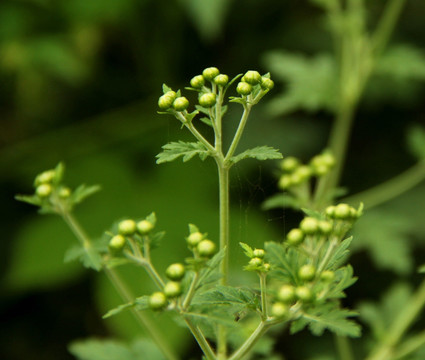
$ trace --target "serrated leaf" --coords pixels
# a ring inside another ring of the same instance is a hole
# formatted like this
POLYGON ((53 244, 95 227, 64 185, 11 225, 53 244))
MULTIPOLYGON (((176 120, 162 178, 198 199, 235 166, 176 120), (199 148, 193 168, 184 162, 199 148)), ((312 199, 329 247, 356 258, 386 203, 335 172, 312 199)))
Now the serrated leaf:
MULTIPOLYGON (((352 241, 353 237, 349 237, 336 246, 326 266, 326 269, 333 270, 337 269, 340 265, 344 263, 347 258, 349 254, 349 250, 348 249, 352 241)), ((330 244, 327 245, 330 246, 330 244)))
POLYGON ((330 288, 325 298, 340 298, 345 297, 344 290, 354 284, 357 280, 357 278, 353 276, 353 269, 350 264, 346 266, 339 269, 335 272, 335 282, 330 288))
POLYGON ((289 194, 288 194, 279 193, 272 196, 262 203, 262 208, 263 210, 267 210, 279 208, 292 208, 297 210, 300 209, 301 204, 299 200, 299 199, 296 198, 289 194))
POLYGON ((275 276, 281 279, 292 283, 296 283, 296 275, 295 277, 296 270, 293 265, 292 259, 293 255, 293 249, 287 248, 280 244, 273 242, 266 242, 265 245, 266 257, 266 261, 271 264, 272 270, 270 275, 275 276))
POLYGON ((134 301, 126 303, 127 304, 122 304, 108 311, 103 317, 105 319, 120 313, 133 307, 140 311, 143 310, 149 309, 149 296, 143 296, 136 298, 134 301))
POLYGON ((317 211, 310 209, 306 208, 302 208, 302 210, 307 216, 312 217, 319 220, 324 220, 325 218, 325 216, 321 213, 317 211))
POLYGON ((423 127, 417 126, 412 126, 409 130, 407 134, 407 143, 409 150, 414 156, 418 158, 418 160, 424 160, 425 158, 425 130, 423 127))
POLYGON ((249 149, 237 155, 232 157, 231 160, 234 164, 244 159, 251 158, 258 159, 256 160, 278 159, 282 159, 283 155, 278 150, 268 146, 261 146, 250 149, 249 149))
POLYGON ((125 304, 124 304, 117 306, 117 307, 110 310, 104 315, 103 314, 102 318, 105 319, 118 314, 122 312, 123 311, 135 306, 135 304, 134 302, 130 302, 125 304))
POLYGON ((150 243, 151 250, 153 250, 159 247, 161 243, 161 242, 164 237, 166 233, 165 231, 159 231, 161 232, 157 232, 152 235, 151 234, 150 243))
POLYGON ((222 276, 219 271, 219 266, 225 255, 225 249, 220 250, 214 257, 207 261, 203 269, 201 270, 197 288, 195 289, 199 290, 202 287, 209 285, 219 280, 222 276))
POLYGON ((157 164, 174 161, 176 159, 183 156, 183 162, 187 162, 198 154, 201 160, 205 160, 209 155, 209 153, 205 146, 199 142, 187 142, 179 141, 177 142, 172 142, 167 144, 162 147, 164 151, 160 153, 156 156, 157 160, 157 164))
POLYGON ((247 257, 252 258, 254 256, 253 253, 253 249, 248 245, 242 242, 239 243, 242 248, 243 248, 244 252, 247 257))
POLYGON ((81 203, 83 200, 97 192, 101 190, 101 187, 98 185, 87 186, 84 184, 82 184, 73 191, 71 196, 70 198, 70 202, 73 206, 74 205, 81 203))
POLYGON ((81 246, 73 246, 65 253, 64 262, 68 262, 76 260, 80 260, 86 268, 90 268, 97 271, 101 270, 103 261, 101 256, 99 252, 104 249, 102 248, 104 247, 91 244, 85 247, 81 246))

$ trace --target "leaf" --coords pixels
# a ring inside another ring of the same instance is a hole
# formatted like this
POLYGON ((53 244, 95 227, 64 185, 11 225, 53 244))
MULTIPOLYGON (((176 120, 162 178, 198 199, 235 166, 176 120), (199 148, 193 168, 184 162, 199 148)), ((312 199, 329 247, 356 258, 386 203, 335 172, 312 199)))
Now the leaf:
POLYGON ((15 198, 16 200, 27 203, 33 205, 38 206, 42 206, 43 203, 41 199, 36 195, 16 195, 15 198))
POLYGON ((279 193, 272 196, 262 203, 262 208, 263 210, 267 210, 279 208, 291 208, 296 210, 300 210, 301 204, 300 200, 296 198, 289 194, 283 193, 279 193))
POLYGON ((309 217, 311 217, 320 220, 324 220, 325 218, 325 216, 319 212, 311 209, 306 208, 302 208, 302 211, 309 217))
POLYGON ((171 88, 164 83, 162 86, 163 94, 165 94, 170 91, 172 91, 172 88, 171 88))
POLYGON ((280 244, 273 242, 266 242, 265 245, 266 257, 266 261, 269 262, 272 268, 271 275, 275 276, 283 280, 288 281, 292 283, 296 283, 296 275, 295 277, 296 270, 293 265, 292 260, 293 253, 293 249, 287 248, 280 244))
POLYGON ((425 160, 425 129, 420 126, 413 126, 409 128, 407 135, 407 143, 409 151, 419 160, 425 160))
POLYGON ((303 317, 308 323, 309 328, 314 335, 321 336, 326 329, 340 336, 360 337, 361 333, 361 329, 359 325, 353 321, 348 319, 350 317, 357 316, 356 312, 345 309, 334 309, 335 304, 329 303, 313 309, 309 309, 307 313, 303 314, 303 317))
POLYGON ((183 162, 187 162, 198 154, 201 160, 205 160, 209 155, 209 153, 205 146, 199 142, 187 142, 179 141, 177 142, 172 142, 167 144, 162 147, 164 151, 157 155, 157 164, 174 161, 176 159, 183 156, 183 162))
POLYGON ((98 185, 87 186, 84 184, 82 184, 73 191, 71 196, 70 199, 71 204, 74 205, 81 203, 83 200, 97 192, 101 190, 101 187, 98 185))
POLYGON ((105 319, 117 314, 118 314, 125 310, 132 308, 132 307, 136 307, 138 311, 149 309, 149 296, 142 296, 137 298, 133 301, 125 304, 120 305, 108 311, 103 317, 105 319))
POLYGON ((207 262, 202 270, 201 269, 200 275, 196 289, 198 290, 203 287, 215 282, 222 277, 219 271, 219 266, 225 255, 225 249, 222 249, 212 258, 207 262))
POLYGON ((100 255, 100 251, 104 250, 103 246, 99 244, 90 244, 90 246, 84 247, 80 245, 78 246, 74 246, 65 253, 64 262, 69 262, 75 260, 80 260, 86 268, 90 268, 97 271, 101 270, 103 261, 102 260, 102 256, 100 255))
POLYGON ((278 150, 268 146, 261 146, 250 149, 249 149, 237 155, 232 157, 231 160, 234 164, 244 159, 248 158, 252 158, 260 160, 275 159, 279 159, 283 158, 283 155, 278 150))
POLYGON ((325 110, 334 111, 335 107, 338 102, 337 73, 337 67, 332 56, 326 53, 323 53, 310 58, 303 55, 280 51, 276 51, 267 53, 264 59, 266 66, 270 69, 275 81, 281 81, 287 84, 286 90, 273 100, 269 102, 269 110, 274 114, 288 113, 299 109, 314 112, 324 109, 325 110))
POLYGON ((348 249, 352 241, 353 237, 349 237, 341 242, 334 250, 332 253, 331 257, 329 259, 326 269, 333 270, 337 269, 347 258, 349 254, 349 250, 348 249))
POLYGON ((326 293, 326 298, 332 299, 333 298, 340 298, 345 297, 344 290, 352 285, 357 281, 357 277, 353 277, 353 269, 350 264, 335 271, 335 283, 331 287, 327 294, 326 293))
POLYGON ((240 245, 243 249, 246 256, 250 258, 254 257, 253 253, 253 249, 248 245, 244 243, 241 242, 239 243, 240 245))

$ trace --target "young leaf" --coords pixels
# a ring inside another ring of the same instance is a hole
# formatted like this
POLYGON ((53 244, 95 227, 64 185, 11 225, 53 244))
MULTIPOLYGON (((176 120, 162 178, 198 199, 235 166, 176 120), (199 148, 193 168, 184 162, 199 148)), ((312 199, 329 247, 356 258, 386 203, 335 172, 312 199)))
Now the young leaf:
POLYGON ((219 266, 225 254, 225 249, 222 249, 212 258, 207 262, 202 270, 201 270, 197 288, 195 289, 199 290, 202 287, 209 285, 217 281, 221 276, 219 270, 219 266))
POLYGON ((130 303, 123 304, 116 307, 108 311, 106 314, 101 317, 104 319, 105 319, 120 313, 123 311, 135 306, 135 303, 133 302, 128 302, 130 303))
POLYGON ((240 245, 243 249, 246 256, 250 258, 254 257, 253 253, 253 249, 248 245, 244 243, 241 242, 239 243, 240 245))
POLYGON ((42 201, 38 196, 34 195, 16 195, 15 198, 16 200, 28 203, 29 204, 37 206, 42 206, 42 201))
POLYGON ((252 158, 260 160, 275 159, 279 159, 283 158, 283 155, 278 150, 268 146, 261 146, 250 149, 249 149, 237 155, 232 157, 231 160, 234 164, 244 159, 248 158, 252 158))
POLYGON ((265 245, 266 257, 266 261, 269 262, 273 269, 271 273, 274 276, 285 281, 288 281, 292 283, 296 283, 296 268, 295 270, 292 262, 293 252, 291 249, 286 248, 281 244, 273 242, 266 242, 265 245))
POLYGON ((86 268, 91 268, 97 271, 101 270, 102 266, 102 258, 99 251, 103 250, 103 246, 99 245, 100 246, 90 244, 89 246, 75 246, 71 248, 65 253, 64 262, 68 262, 76 260, 80 260, 86 268))
POLYGON ((87 186, 84 184, 82 184, 73 191, 70 200, 70 204, 75 205, 81 203, 83 200, 97 192, 101 190, 101 187, 98 185, 87 186))
POLYGON ((301 204, 300 200, 288 194, 279 193, 272 196, 265 201, 263 202, 262 207, 263 210, 267 210, 279 208, 291 208, 296 210, 300 210, 301 204))
POLYGON ((199 142, 187 142, 180 141, 176 142, 172 142, 167 144, 162 147, 164 151, 163 151, 157 155, 157 164, 174 161, 176 159, 183 156, 183 162, 187 162, 198 154, 201 160, 205 160, 209 155, 209 153, 205 146, 199 142))
POLYGON ((326 295, 326 298, 332 299, 333 298, 341 298, 345 297, 344 290, 354 284, 357 280, 357 278, 353 276, 353 269, 350 264, 346 266, 339 269, 335 272, 335 276, 336 282, 332 285, 330 289, 326 295))
POLYGON ((341 242, 335 249, 332 254, 330 258, 326 267, 326 269, 333 270, 337 269, 347 258, 349 253, 348 249, 351 243, 353 237, 349 237, 341 242))

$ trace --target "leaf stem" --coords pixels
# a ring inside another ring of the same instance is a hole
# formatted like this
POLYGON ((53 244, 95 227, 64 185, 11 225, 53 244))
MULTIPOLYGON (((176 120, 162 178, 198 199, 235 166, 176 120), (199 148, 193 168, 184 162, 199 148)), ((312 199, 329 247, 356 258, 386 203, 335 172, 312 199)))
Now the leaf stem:
POLYGON ((210 345, 198 327, 192 323, 190 319, 188 317, 184 316, 184 320, 201 348, 207 360, 216 360, 216 356, 210 345))
POLYGON ((253 105, 247 104, 245 105, 244 106, 244 111, 243 113, 236 132, 231 144, 225 157, 225 163, 229 163, 238 145, 244 129, 252 106, 253 105))
POLYGON ((164 282, 160 276, 151 262, 147 259, 136 256, 127 251, 126 250, 125 255, 125 256, 139 265, 143 267, 144 267, 148 274, 158 287, 162 291, 165 285, 164 282))

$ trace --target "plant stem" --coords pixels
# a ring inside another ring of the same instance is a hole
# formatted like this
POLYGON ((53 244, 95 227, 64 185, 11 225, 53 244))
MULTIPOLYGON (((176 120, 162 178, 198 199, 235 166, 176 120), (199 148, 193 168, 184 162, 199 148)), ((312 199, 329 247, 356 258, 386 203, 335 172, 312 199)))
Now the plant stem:
POLYGON ((404 358, 421 347, 425 344, 425 331, 422 331, 422 332, 414 336, 407 340, 403 343, 399 345, 399 348, 395 355, 393 356, 393 360, 398 360, 404 358))
POLYGON ((389 360, 393 357, 396 346, 411 325, 417 318, 425 303, 425 279, 421 284, 416 292, 406 304, 405 303, 398 315, 392 323, 387 333, 379 344, 372 351, 366 360, 389 360))
POLYGON ((256 343, 264 334, 269 328, 272 325, 265 321, 261 321, 255 330, 249 337, 229 358, 229 360, 239 360, 243 358, 252 348, 256 343))
POLYGON ((335 335, 334 337, 340 358, 340 360, 354 360, 354 356, 353 356, 349 341, 348 341, 347 337, 335 335))
POLYGON ((134 255, 129 252, 125 252, 125 256, 139 265, 145 268, 145 269, 148 274, 158 287, 162 291, 165 285, 165 283, 164 282, 156 270, 151 262, 147 259, 139 257, 134 255))
POLYGON ((197 282, 198 284, 199 276, 199 272, 196 272, 193 278, 188 292, 183 302, 182 306, 183 310, 187 310, 187 309, 190 304, 193 297, 195 293, 197 282))
POLYGON ((245 105, 244 106, 244 111, 241 118, 240 122, 234 137, 227 153, 225 157, 225 163, 229 163, 238 145, 244 129, 252 106, 253 105, 247 104, 245 105))
POLYGON ((184 319, 187 325, 198 343, 204 354, 207 359, 208 360, 216 360, 216 356, 208 342, 198 327, 193 324, 190 319, 184 316, 184 319))
POLYGON ((261 297, 262 307, 262 316, 263 320, 266 320, 268 317, 267 301, 266 286, 266 280, 267 276, 265 272, 264 274, 263 272, 259 274, 260 280, 261 297))
POLYGON ((369 209, 386 202, 413 188, 425 179, 425 161, 421 161, 402 173, 381 184, 351 196, 344 199, 345 202, 352 204, 357 204, 364 201, 365 208, 369 209))
MULTIPOLYGON (((149 334, 165 357, 169 360, 178 360, 178 357, 176 356, 174 351, 165 340, 165 338, 157 327, 147 316, 133 308, 131 311, 138 322, 149 334)), ((61 212, 59 213, 74 234, 82 244, 86 250, 91 248, 91 241, 78 222, 69 211, 67 211, 62 207, 60 207, 61 212)), ((109 269, 103 265, 103 269, 124 302, 132 302, 135 298, 120 278, 114 269, 109 269)), ((88 253, 90 255, 89 250, 88 253)))

